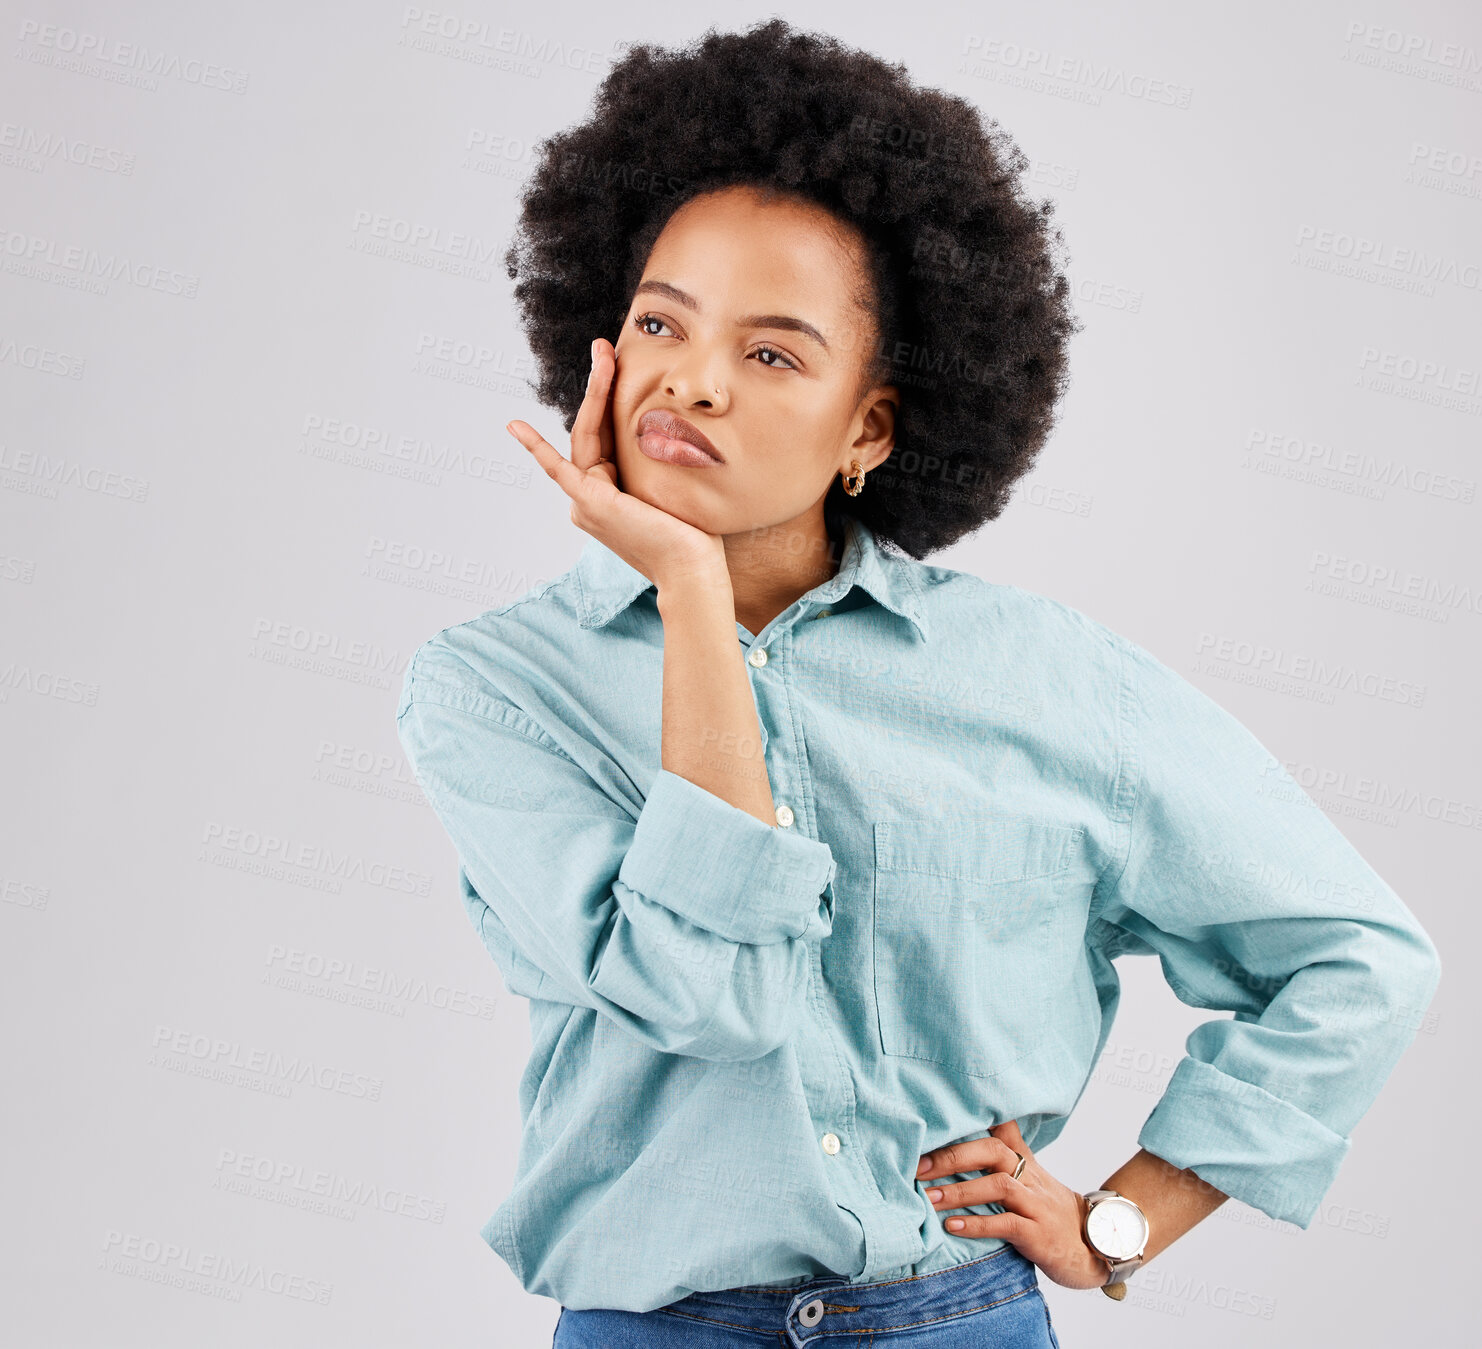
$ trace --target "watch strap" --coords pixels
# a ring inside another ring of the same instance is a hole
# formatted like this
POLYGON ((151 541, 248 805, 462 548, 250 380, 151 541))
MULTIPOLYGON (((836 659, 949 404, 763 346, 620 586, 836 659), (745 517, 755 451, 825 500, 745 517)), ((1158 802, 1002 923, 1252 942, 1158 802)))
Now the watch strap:
POLYGON ((1142 1257, 1138 1256, 1125 1261, 1115 1262, 1108 1261, 1110 1268, 1108 1279, 1101 1287, 1104 1294, 1116 1300, 1121 1300, 1126 1297, 1127 1287, 1126 1280, 1143 1262, 1142 1257))

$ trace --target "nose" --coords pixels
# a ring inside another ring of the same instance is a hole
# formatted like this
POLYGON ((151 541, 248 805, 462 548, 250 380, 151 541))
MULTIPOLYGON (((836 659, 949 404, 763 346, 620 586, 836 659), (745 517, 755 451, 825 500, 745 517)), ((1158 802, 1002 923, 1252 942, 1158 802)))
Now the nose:
POLYGON ((665 374, 665 392, 680 405, 704 407, 716 411, 724 410, 729 395, 724 393, 725 382, 718 374, 718 359, 712 359, 698 343, 687 343, 665 374))

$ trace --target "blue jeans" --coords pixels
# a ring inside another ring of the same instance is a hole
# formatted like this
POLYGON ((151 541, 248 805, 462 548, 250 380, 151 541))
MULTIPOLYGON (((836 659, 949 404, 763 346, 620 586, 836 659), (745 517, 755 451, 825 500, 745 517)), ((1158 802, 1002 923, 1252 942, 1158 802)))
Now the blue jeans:
POLYGON ((563 1307, 555 1331, 552 1349, 718 1349, 722 1346, 776 1346, 791 1349, 900 1342, 902 1348, 963 1349, 986 1346, 996 1349, 1060 1349, 1033 1263, 1009 1245, 981 1258, 947 1270, 883 1282, 850 1285, 841 1277, 820 1278, 796 1287, 779 1289, 745 1288, 699 1293, 645 1313, 602 1309, 574 1310, 563 1307))

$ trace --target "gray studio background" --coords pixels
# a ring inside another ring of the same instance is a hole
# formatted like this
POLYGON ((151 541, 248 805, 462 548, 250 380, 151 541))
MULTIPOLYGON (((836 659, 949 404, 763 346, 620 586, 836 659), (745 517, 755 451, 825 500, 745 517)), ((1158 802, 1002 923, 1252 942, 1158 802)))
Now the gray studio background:
MULTIPOLYGON (((677 42, 771 14, 727 5, 272 4, 237 6, 0 4, 0 719, 4 840, 0 861, 0 987, 5 1029, 0 1266, 7 1343, 27 1346, 548 1345, 558 1306, 526 1294, 477 1234, 510 1186, 528 1025, 461 911, 453 850, 402 761, 393 715, 406 661, 419 642, 569 568, 583 544, 560 493, 502 426, 521 416, 566 450, 558 418, 527 395, 530 364, 499 264, 539 139, 585 116, 600 78, 630 39, 677 42)), ((1475 1287, 1474 1014, 1478 848, 1479 445, 1482 428, 1482 26, 1472 5, 1262 2, 1216 12, 1176 5, 788 6, 786 17, 887 56, 999 118, 1033 161, 1034 190, 1057 201, 1084 330, 1059 428, 1004 518, 932 560, 1057 597, 1148 647, 1249 725, 1417 913, 1442 950, 1443 985, 1307 1232, 1231 1201, 1136 1275, 1125 1304, 1042 1281, 1063 1345, 1169 1346, 1458 1343, 1475 1287)), ((1095 1188, 1125 1159, 1201 1013, 1177 1003, 1152 959, 1122 962, 1124 1005, 1094 1082, 1045 1165, 1076 1189, 1095 1188)))

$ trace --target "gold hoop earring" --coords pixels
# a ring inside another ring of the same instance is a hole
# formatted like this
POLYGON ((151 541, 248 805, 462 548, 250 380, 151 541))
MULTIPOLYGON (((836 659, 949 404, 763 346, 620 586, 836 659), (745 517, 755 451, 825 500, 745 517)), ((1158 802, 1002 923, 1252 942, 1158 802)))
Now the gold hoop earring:
POLYGON ((851 474, 841 474, 846 492, 852 496, 856 496, 862 491, 866 476, 858 459, 851 461, 851 474), (851 484, 850 477, 858 479, 851 484))

